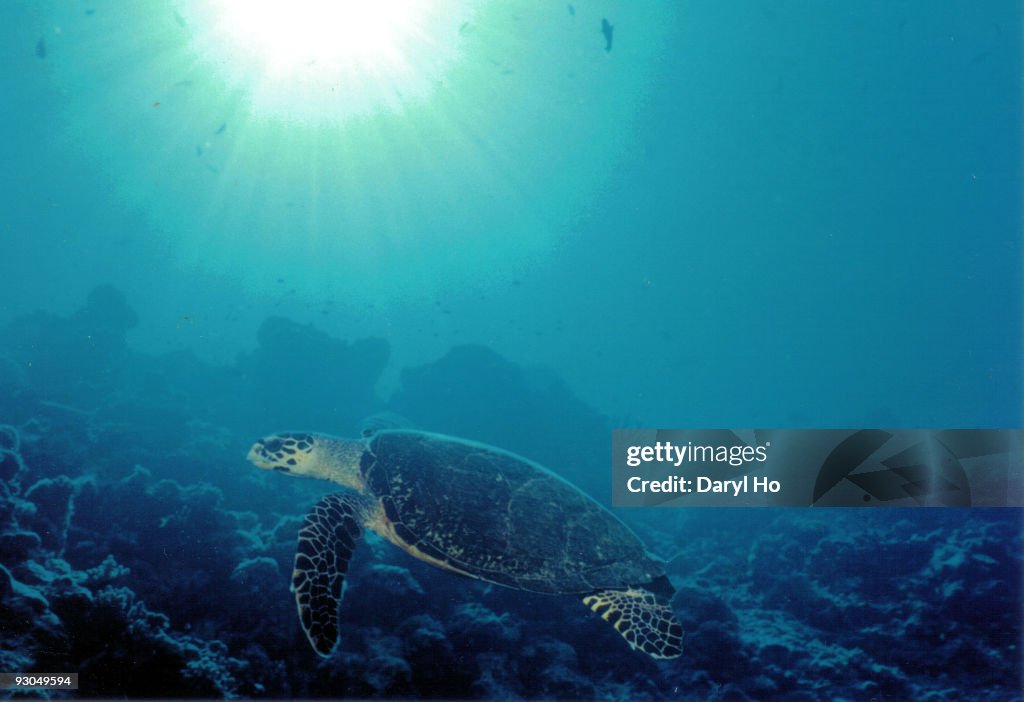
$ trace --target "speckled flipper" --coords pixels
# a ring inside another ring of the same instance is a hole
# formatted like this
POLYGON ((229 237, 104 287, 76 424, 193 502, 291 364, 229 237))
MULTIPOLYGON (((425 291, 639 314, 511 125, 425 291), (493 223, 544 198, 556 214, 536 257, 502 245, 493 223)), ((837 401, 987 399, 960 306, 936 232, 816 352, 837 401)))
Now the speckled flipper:
POLYGON ((669 659, 679 657, 682 652, 682 626, 675 617, 670 606, 657 598, 654 593, 640 588, 629 588, 621 590, 604 590, 593 593, 583 598, 583 603, 611 624, 629 644, 634 649, 639 650, 657 659, 669 659))
POLYGON ((359 503, 356 497, 343 494, 331 494, 321 499, 306 516, 304 526, 300 530, 292 580, 301 626, 313 647, 320 656, 328 656, 338 641, 338 609, 342 594, 342 586, 355 545, 362 533, 359 517, 359 503))

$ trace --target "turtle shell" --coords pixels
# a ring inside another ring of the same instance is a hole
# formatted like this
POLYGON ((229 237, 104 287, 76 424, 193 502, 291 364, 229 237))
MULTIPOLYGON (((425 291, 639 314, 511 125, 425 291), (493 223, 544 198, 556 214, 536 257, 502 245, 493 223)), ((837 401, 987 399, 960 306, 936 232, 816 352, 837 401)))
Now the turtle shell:
POLYGON ((639 539, 606 509, 561 478, 535 463, 495 447, 420 431, 385 430, 368 438, 360 466, 368 491, 379 498, 398 538, 410 547, 446 565, 480 579, 525 590, 549 593, 581 593, 600 589, 646 584, 664 573, 648 555, 639 539))

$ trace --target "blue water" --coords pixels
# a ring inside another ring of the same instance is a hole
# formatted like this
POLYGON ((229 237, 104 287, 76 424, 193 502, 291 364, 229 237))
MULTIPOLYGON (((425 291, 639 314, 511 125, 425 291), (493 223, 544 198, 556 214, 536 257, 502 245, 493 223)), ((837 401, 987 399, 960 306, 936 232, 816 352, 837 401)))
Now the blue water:
POLYGON ((422 20, 425 39, 405 60, 366 61, 325 83, 314 60, 281 77, 240 57, 211 2, 7 2, 0 8, 0 409, 0 671, 79 672, 82 697, 162 696, 717 699, 723 700, 1020 699, 1022 520, 1018 509, 868 510, 616 510, 667 565, 686 635, 682 658, 658 663, 636 653, 572 597, 535 596, 459 578, 412 559, 373 535, 356 551, 341 613, 341 644, 323 661, 306 644, 288 588, 295 537, 305 511, 331 486, 257 471, 243 459, 254 438, 289 428, 356 436, 365 417, 388 410, 415 426, 491 443, 540 461, 607 505, 611 427, 1021 427, 1022 421, 1021 5, 1015 2, 697 3, 450 4, 422 20), (610 52, 600 31, 603 17, 615 28, 610 52))

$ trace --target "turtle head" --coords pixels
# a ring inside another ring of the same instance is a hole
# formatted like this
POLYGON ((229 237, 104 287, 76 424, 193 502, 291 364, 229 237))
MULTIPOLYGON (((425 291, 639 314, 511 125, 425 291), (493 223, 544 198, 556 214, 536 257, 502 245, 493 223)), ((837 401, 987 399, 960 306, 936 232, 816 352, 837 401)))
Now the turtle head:
POLYGON ((282 433, 270 435, 255 442, 246 458, 257 467, 266 470, 273 470, 291 475, 311 477, 333 481, 354 489, 363 490, 363 481, 359 471, 359 464, 363 449, 363 443, 309 433, 282 433))

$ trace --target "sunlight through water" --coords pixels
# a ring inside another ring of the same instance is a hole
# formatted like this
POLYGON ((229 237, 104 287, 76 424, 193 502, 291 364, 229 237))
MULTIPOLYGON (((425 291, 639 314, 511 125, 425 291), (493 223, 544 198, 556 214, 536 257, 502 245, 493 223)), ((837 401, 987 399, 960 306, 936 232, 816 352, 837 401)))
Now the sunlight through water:
MULTIPOLYGON (((655 82, 634 80, 660 45, 654 28, 630 52, 606 53, 598 10, 570 14, 564 7, 470 0, 384 0, 364 6, 306 0, 273 4, 263 0, 171 0, 158 13, 135 3, 79 17, 64 5, 54 5, 45 20, 55 33, 45 65, 75 122, 64 138, 88 158, 94 177, 142 220, 136 230, 119 235, 116 246, 156 252, 160 265, 269 297, 276 312, 291 313, 327 299, 344 300, 351 310, 381 310, 401 304, 416 307, 407 319, 419 319, 441 299, 479 300, 557 259, 572 242, 589 236, 588 203, 616 176, 619 164, 637 147, 631 127, 641 91, 655 82)), ((672 25, 619 13, 619 20, 655 28, 672 25)))
POLYGON ((254 115, 294 122, 335 122, 385 111, 395 112, 429 98, 459 56, 461 36, 458 29, 472 18, 472 5, 463 1, 429 2, 422 0, 375 0, 371 3, 346 0, 210 0, 202 4, 188 4, 192 16, 185 18, 194 29, 193 43, 199 55, 222 71, 225 82, 246 92, 254 115))

